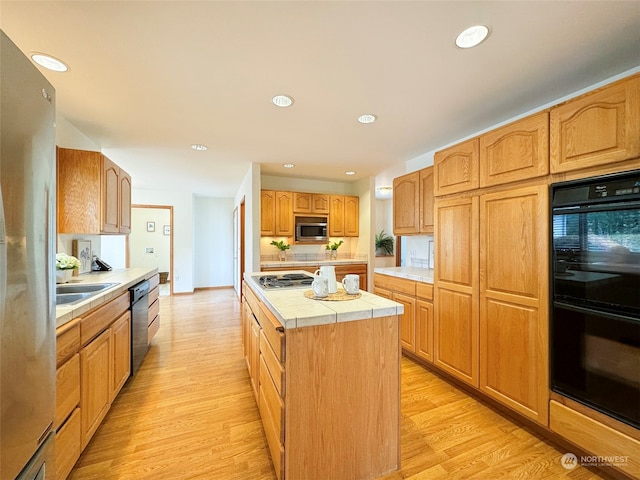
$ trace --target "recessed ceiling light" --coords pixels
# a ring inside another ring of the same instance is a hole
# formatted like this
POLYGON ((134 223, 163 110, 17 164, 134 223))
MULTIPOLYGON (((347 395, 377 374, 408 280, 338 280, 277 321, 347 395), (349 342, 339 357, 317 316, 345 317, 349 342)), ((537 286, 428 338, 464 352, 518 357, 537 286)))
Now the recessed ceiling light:
POLYGON ((357 173, 354 171, 346 171, 345 174, 348 175, 354 175, 357 173))
POLYGON ((272 98, 272 103, 277 106, 280 107, 285 108, 291 106, 293 103, 293 98, 289 96, 285 95, 277 95, 272 98))
POLYGON ((291 163, 287 163, 282 165, 284 168, 288 168, 288 169, 296 167, 294 166, 296 165, 291 163))
POLYGON ((460 48, 466 49, 474 47, 478 45, 486 39, 489 33, 488 27, 481 25, 477 25, 468 28, 461 32, 456 39, 456 45, 460 48))
POLYGON ((43 67, 52 71, 61 72, 65 72, 68 70, 68 66, 63 62, 56 58, 46 54, 37 52, 33 52, 30 56, 34 62, 43 67))
POLYGON ((194 144, 190 146, 192 147, 191 148, 197 151, 204 151, 208 149, 209 148, 205 145, 199 144, 194 144))
POLYGON ((364 114, 358 117, 358 122, 364 124, 368 124, 373 123, 375 122, 377 118, 375 115, 371 114, 364 114))

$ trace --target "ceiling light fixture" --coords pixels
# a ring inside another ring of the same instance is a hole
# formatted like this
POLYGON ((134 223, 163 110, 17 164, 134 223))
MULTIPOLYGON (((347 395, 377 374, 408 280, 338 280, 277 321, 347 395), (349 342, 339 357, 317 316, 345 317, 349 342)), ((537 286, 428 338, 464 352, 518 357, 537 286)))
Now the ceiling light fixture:
POLYGON ((489 33, 488 27, 481 25, 476 25, 466 29, 458 35, 455 42, 458 47, 464 49, 471 48, 476 46, 483 42, 487 37, 489 33))
POLYGON ((285 169, 286 168, 290 169, 295 167, 295 164, 290 163, 286 163, 282 165, 285 169))
POLYGON ((294 101, 292 97, 285 95, 277 95, 272 98, 272 103, 277 106, 280 107, 284 108, 288 107, 292 105, 294 101))
POLYGON ((363 114, 358 117, 358 122, 362 124, 368 124, 373 123, 375 122, 377 118, 375 115, 371 114, 363 114))
POLYGON ((29 55, 33 61, 39 65, 49 70, 57 72, 64 72, 68 71, 68 67, 65 63, 58 59, 47 54, 36 52, 34 52, 29 55))
POLYGON ((348 175, 354 175, 357 173, 354 171, 346 171, 345 174, 348 175))
POLYGON ((204 151, 208 149, 209 148, 205 145, 199 144, 195 144, 191 145, 191 147, 193 150, 200 151, 204 151))

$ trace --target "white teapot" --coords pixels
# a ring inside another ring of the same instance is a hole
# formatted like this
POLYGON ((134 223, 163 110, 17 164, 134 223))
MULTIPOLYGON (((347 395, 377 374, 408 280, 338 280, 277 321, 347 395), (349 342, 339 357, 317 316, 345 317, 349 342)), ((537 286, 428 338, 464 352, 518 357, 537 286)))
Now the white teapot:
POLYGON ((328 278, 328 290, 329 294, 336 293, 337 291, 337 284, 336 280, 335 267, 330 265, 331 266, 322 266, 317 270, 314 273, 315 276, 320 276, 328 278))

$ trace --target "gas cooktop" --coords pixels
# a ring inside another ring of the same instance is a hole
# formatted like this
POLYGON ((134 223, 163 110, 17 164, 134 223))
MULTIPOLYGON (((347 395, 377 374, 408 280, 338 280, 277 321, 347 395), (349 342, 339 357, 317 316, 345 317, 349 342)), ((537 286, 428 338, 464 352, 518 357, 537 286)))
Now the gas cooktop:
POLYGON ((293 273, 285 274, 280 275, 274 274, 267 274, 259 276, 254 276, 254 279, 259 283, 262 288, 271 290, 272 289, 283 289, 292 288, 309 287, 313 281, 313 277, 309 274, 293 273))

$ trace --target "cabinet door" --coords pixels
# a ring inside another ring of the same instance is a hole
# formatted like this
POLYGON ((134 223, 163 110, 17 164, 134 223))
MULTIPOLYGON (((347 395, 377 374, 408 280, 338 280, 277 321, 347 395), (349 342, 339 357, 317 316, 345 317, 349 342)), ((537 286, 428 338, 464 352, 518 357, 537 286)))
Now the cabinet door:
POLYGON ((415 297, 411 297, 406 295, 394 292, 393 295, 393 300, 404 305, 404 312, 400 316, 400 332, 402 348, 411 352, 415 352, 415 321, 416 301, 415 297))
POLYGON ((329 231, 329 236, 334 237, 340 237, 345 236, 345 196, 330 195, 329 231))
POLYGON ((114 322, 110 329, 112 333, 113 355, 113 374, 111 386, 111 402, 113 401, 128 379, 131 371, 130 367, 131 363, 131 327, 130 312, 128 311, 114 322))
POLYGON ((275 236, 294 236, 293 198, 293 192, 283 192, 277 191, 275 197, 276 204, 275 211, 276 216, 275 229, 275 236))
POLYGON ((393 186, 393 231, 395 235, 399 235, 414 234, 419 232, 419 217, 420 213, 419 196, 420 183, 419 172, 414 172, 394 179, 393 186))
POLYGON ((310 213, 312 210, 312 193, 293 192, 293 208, 294 212, 299 213, 310 213))
POLYGON ((69 149, 57 148, 57 233, 72 233, 99 234, 101 230, 100 218, 101 214, 101 154, 97 152, 69 149))
POLYGON ((252 314, 251 319, 250 349, 250 372, 251 382, 256 402, 259 402, 259 370, 260 352, 259 347, 260 329, 260 325, 252 314))
POLYGON ((81 401, 80 399, 82 434, 82 450, 86 446, 110 408, 111 377, 112 373, 111 331, 107 329, 103 333, 81 350, 80 354, 81 368, 81 401))
POLYGON ((479 140, 475 138, 435 153, 434 159, 434 195, 438 196, 472 190, 478 188, 479 184, 479 140))
POLYGON ((480 186, 483 187, 495 185, 547 175, 549 171, 549 112, 542 112, 499 128, 480 137, 480 186))
POLYGON ((261 236, 275 236, 275 209, 276 203, 275 196, 276 192, 269 190, 262 190, 261 193, 260 214, 261 226, 261 236))
POLYGON ((433 304, 422 300, 417 300, 416 305, 416 310, 415 314, 416 318, 416 333, 415 352, 417 356, 433 363, 433 304))
POLYGON ((329 204, 329 195, 325 194, 313 194, 311 199, 312 205, 311 211, 314 213, 323 214, 329 214, 330 209, 329 204))
POLYGON ((102 158, 102 215, 102 233, 119 233, 119 218, 120 214, 119 205, 119 169, 117 165, 109 159, 103 155, 102 158))
POLYGON ((640 75, 629 78, 586 94, 551 109, 550 134, 551 173, 556 173, 596 166, 640 156, 640 75))
POLYGON ((480 388, 485 393, 522 414, 546 426, 548 415, 548 239, 548 187, 544 185, 482 195, 480 202, 480 388))
POLYGON ((81 412, 79 408, 76 408, 62 427, 56 432, 55 443, 55 479, 61 480, 66 479, 69 475, 80 456, 82 450, 81 439, 81 412))
POLYGON ((359 237, 359 197, 353 196, 346 196, 344 205, 345 219, 345 236, 350 237, 359 237))
POLYGON ((434 200, 433 171, 433 167, 429 167, 419 171, 419 215, 419 229, 420 233, 432 234, 434 230, 433 208, 434 200))
POLYGON ((119 232, 127 234, 131 232, 131 179, 130 175, 120 168, 119 185, 120 205, 119 212, 120 210, 119 232))
POLYGON ((478 339, 479 321, 478 220, 479 197, 470 197, 453 200, 435 200, 435 229, 434 238, 437 245, 434 293, 434 363, 447 372, 471 385, 478 387, 478 339))

